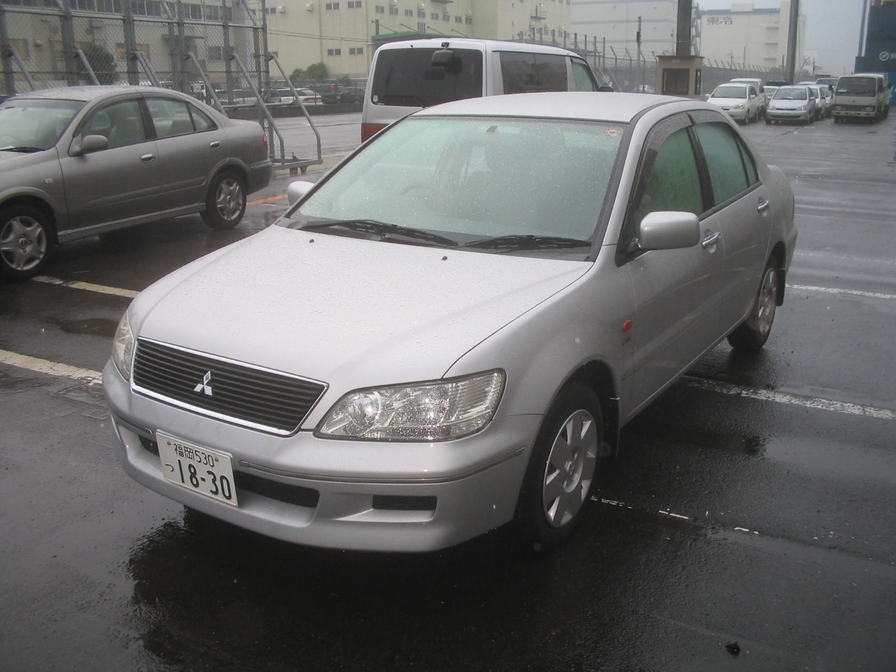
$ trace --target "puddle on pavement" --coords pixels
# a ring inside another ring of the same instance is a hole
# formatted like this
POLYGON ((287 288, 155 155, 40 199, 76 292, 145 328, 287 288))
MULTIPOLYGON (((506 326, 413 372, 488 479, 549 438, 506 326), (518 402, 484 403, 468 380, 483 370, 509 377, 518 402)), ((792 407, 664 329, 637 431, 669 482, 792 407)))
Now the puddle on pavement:
POLYGON ((77 334, 84 334, 102 336, 110 338, 114 336, 117 327, 117 323, 112 320, 101 318, 91 318, 87 319, 61 322, 59 325, 62 330, 68 333, 77 334))

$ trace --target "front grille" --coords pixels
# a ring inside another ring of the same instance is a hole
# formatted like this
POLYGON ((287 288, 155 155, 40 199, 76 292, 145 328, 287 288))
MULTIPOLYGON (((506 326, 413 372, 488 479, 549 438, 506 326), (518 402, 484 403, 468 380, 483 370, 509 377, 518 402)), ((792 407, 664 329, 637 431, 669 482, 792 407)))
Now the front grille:
POLYGON ((159 343, 139 338, 134 363, 134 390, 168 403, 233 423, 278 434, 294 433, 326 390, 326 385, 322 383, 159 343))

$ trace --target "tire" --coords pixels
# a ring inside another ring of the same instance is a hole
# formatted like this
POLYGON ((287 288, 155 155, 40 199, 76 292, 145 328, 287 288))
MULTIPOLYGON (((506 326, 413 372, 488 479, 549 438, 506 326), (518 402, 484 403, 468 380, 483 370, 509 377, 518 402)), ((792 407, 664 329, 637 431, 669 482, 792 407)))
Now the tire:
POLYGON ((229 171, 224 171, 214 176, 208 192, 206 204, 206 209, 201 215, 206 224, 211 228, 217 230, 231 229, 238 225, 244 215, 246 207, 246 189, 244 180, 236 173, 229 171))
POLYGON ((587 502, 602 459, 603 447, 603 419, 599 400, 592 390, 580 384, 574 384, 562 390, 546 415, 535 443, 522 486, 515 517, 515 523, 522 539, 536 550, 555 548, 569 538, 581 520, 581 513, 587 502))
POLYGON ((773 121, 766 116, 765 120, 765 124, 767 125, 771 125, 773 121))
POLYGON ((21 205, 15 205, 0 211, 0 276, 14 280, 23 280, 38 274, 47 262, 53 247, 53 235, 48 219, 44 213, 33 207, 21 205))
POLYGON ((761 349, 767 341, 772 328, 778 302, 780 279, 780 271, 774 262, 770 261, 764 270, 760 286, 747 319, 730 334, 727 340, 733 349, 745 351, 755 351, 761 349))

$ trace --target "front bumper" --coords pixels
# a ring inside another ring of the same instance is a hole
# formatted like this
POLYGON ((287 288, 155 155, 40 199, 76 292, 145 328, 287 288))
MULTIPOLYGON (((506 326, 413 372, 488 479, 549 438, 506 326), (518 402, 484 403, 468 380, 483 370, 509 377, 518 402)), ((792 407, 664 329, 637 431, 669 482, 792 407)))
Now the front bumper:
POLYGON ((734 109, 728 109, 724 108, 720 108, 727 113, 730 117, 736 121, 741 121, 741 122, 746 120, 747 112, 746 108, 734 109))
POLYGON ((773 121, 802 121, 807 123, 811 120, 814 113, 810 110, 803 110, 799 111, 793 110, 779 110, 766 109, 766 119, 773 121))
POLYGON ((139 483, 188 507, 267 536, 305 545, 352 550, 421 552, 446 548, 483 534, 512 520, 531 448, 541 416, 517 416, 495 420, 481 433, 456 441, 423 444, 338 441, 319 439, 304 431, 288 437, 276 437, 207 418, 132 393, 111 361, 104 369, 104 389, 111 409, 119 457, 125 471, 139 483), (155 432, 159 430, 232 456, 239 506, 233 507, 165 480, 155 442, 155 432))
POLYGON ((855 118, 868 119, 875 118, 877 114, 876 108, 864 106, 862 107, 854 107, 838 106, 833 109, 833 116, 845 118, 855 118))

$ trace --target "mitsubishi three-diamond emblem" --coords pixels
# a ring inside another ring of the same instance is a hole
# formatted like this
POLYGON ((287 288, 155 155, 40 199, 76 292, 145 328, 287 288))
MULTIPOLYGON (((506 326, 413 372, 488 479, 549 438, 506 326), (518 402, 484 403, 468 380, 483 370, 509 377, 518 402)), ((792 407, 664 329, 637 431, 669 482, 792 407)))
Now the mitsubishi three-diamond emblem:
POLYGON ((203 393, 208 396, 213 396, 213 393, 211 385, 211 379, 212 375, 210 370, 204 376, 201 382, 194 387, 193 392, 198 393, 203 393))

